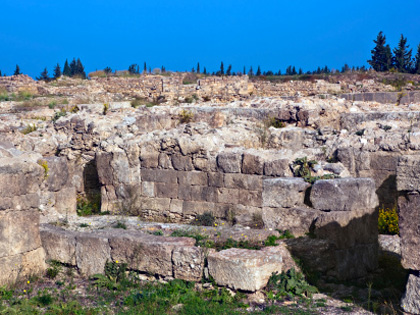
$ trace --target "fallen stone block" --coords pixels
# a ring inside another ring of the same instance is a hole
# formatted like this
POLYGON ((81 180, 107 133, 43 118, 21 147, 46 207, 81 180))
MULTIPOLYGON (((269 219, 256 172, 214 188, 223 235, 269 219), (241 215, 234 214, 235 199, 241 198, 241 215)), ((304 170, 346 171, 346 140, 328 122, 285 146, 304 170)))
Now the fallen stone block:
POLYGON ((173 250, 172 259, 173 264, 174 278, 189 281, 199 281, 202 279, 204 267, 204 252, 202 248, 198 247, 178 247, 173 250))
POLYGON ((46 260, 55 260, 65 264, 76 266, 76 237, 77 233, 68 231, 48 224, 43 224, 40 228, 40 233, 41 237, 42 245, 45 250, 46 256, 46 260))
POLYGON ((273 272, 282 272, 283 262, 281 252, 275 247, 267 247, 261 250, 250 250, 233 248, 217 252, 210 253, 208 257, 208 265, 210 274, 215 280, 218 285, 226 286, 236 290, 241 290, 253 292, 264 288, 273 272))
POLYGON ((86 276, 90 276, 96 274, 103 274, 106 262, 111 260, 111 254, 110 256, 111 249, 107 238, 100 235, 95 235, 95 233, 79 233, 76 238, 76 264, 79 270, 82 274, 86 276))

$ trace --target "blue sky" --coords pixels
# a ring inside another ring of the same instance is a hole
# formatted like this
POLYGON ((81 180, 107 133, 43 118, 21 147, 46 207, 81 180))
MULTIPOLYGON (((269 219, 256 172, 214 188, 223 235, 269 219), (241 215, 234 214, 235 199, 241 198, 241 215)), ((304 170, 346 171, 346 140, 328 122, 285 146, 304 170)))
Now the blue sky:
POLYGON ((411 47, 415 49, 420 42, 420 0, 408 0, 401 4, 395 1, 344 1, 216 0, 151 0, 147 1, 113 0, 74 0, 70 1, 52 0, 0 0, 0 70, 10 75, 18 63, 23 73, 36 77, 46 66, 51 74, 54 66, 58 61, 62 66, 66 58, 80 57, 88 72, 109 66, 113 69, 127 69, 129 64, 137 63, 142 66, 144 61, 153 68, 163 65, 169 70, 189 70, 198 63, 210 71, 218 70, 221 60, 225 65, 232 64, 234 71, 242 71, 243 66, 261 66, 262 70, 284 71, 289 64, 310 71, 318 66, 327 65, 331 68, 341 68, 344 63, 351 65, 367 65, 374 39, 380 30, 384 31, 391 48, 396 45, 401 33, 406 36, 411 47))

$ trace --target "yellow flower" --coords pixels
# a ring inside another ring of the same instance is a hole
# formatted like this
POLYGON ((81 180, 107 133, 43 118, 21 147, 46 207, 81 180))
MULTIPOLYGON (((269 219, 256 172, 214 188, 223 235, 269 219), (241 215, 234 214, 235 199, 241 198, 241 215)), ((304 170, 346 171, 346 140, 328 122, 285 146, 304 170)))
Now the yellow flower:
POLYGON ((28 279, 27 283, 30 284, 30 281, 28 279))
POLYGON ((26 290, 23 290, 24 293, 26 293, 26 290))
POLYGON ((118 264, 118 260, 116 260, 117 265, 118 264))

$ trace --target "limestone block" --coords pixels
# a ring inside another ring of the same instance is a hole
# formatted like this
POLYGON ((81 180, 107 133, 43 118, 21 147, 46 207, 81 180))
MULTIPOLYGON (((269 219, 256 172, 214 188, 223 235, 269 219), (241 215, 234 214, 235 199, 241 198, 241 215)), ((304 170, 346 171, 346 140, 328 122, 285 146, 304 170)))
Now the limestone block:
POLYGON ((63 229, 46 224, 41 225, 40 231, 42 246, 45 250, 46 256, 46 260, 55 260, 67 264, 75 266, 76 264, 76 240, 75 236, 78 234, 63 229))
POLYGON ((217 202, 222 203, 232 204, 236 204, 239 203, 239 194, 240 190, 236 189, 222 188, 218 188, 217 191, 217 202))
POLYGON ((414 156, 401 156, 398 161, 397 170, 397 187, 398 191, 420 191, 420 155, 414 156))
POLYGON ((41 241, 39 233, 39 212, 36 210, 30 210, 26 211, 15 211, 3 213, 0 213, 0 257, 15 255, 34 250, 41 247, 41 241))
POLYGON ((398 201, 399 211, 399 223, 401 242, 402 266, 407 269, 420 270, 420 232, 419 228, 420 216, 420 195, 416 194, 411 194, 399 197, 398 201))
POLYGON ((260 191, 254 191, 246 190, 242 189, 244 190, 239 190, 238 201, 238 203, 246 206, 257 207, 261 207, 262 205, 262 192, 260 191))
POLYGON ((158 163, 159 167, 163 168, 164 169, 170 169, 172 168, 172 164, 170 159, 168 155, 164 153, 160 153, 158 157, 158 163))
POLYGON ((111 254, 110 256, 111 249, 107 238, 99 235, 85 233, 79 233, 76 237, 76 264, 79 270, 82 274, 86 276, 90 276, 96 274, 103 274, 106 262, 111 260, 111 254))
POLYGON ((192 171, 194 168, 192 162, 192 158, 189 156, 184 156, 177 154, 173 155, 172 155, 171 161, 172 159, 172 165, 175 170, 184 171, 192 171))
POLYGON ((262 158, 260 156, 252 154, 246 153, 244 153, 243 157, 242 172, 245 174, 255 174, 262 175, 263 173, 264 166, 264 162, 262 158))
POLYGON ((178 199, 186 201, 204 201, 203 196, 202 198, 203 191, 203 187, 199 186, 188 186, 186 185, 179 188, 178 193, 178 199))
POLYGON ((217 252, 210 253, 208 259, 209 273, 215 280, 218 285, 227 286, 233 289, 253 292, 261 289, 265 287, 269 278, 273 272, 277 272, 281 273, 283 264, 282 255, 275 247, 267 247, 259 251, 233 248, 217 252))
POLYGON ((199 152, 201 148, 200 144, 196 142, 192 141, 188 138, 184 137, 182 137, 178 139, 178 143, 182 154, 185 155, 187 155, 199 152))
POLYGON ((224 187, 224 174, 220 172, 209 172, 208 175, 208 186, 213 187, 224 187))
POLYGON ((54 193, 55 197, 55 208, 54 206, 55 211, 61 214, 68 215, 76 215, 77 202, 76 189, 73 187, 65 187, 61 189, 61 190, 54 193))
POLYGON ((263 191, 262 195, 264 207, 271 207, 288 208, 305 204, 304 203, 306 189, 311 186, 301 178, 288 178, 283 178, 267 179, 263 180, 263 191))
POLYGON ((127 263, 129 268, 154 275, 169 276, 173 276, 172 265, 172 252, 174 248, 183 247, 191 247, 195 244, 195 240, 191 238, 187 238, 167 237, 136 233, 120 233, 109 236, 109 243, 111 247, 111 256, 113 261, 117 261, 127 263))
POLYGON ((148 145, 143 145, 141 148, 140 154, 141 166, 143 168, 154 168, 158 167, 159 163, 159 153, 154 146, 147 144, 148 145))
POLYGON ((46 179, 47 186, 49 191, 53 191, 56 192, 63 188, 67 183, 69 179, 69 170, 66 157, 58 157, 54 156, 52 157, 48 157, 41 159, 47 162, 48 168, 48 176, 46 179))
POLYGON ((224 179, 225 187, 228 188, 239 189, 243 189, 257 191, 261 191, 262 189, 262 176, 255 175, 241 174, 229 174, 229 173, 224 175, 224 179))
POLYGON ((174 267, 174 278, 189 281, 199 281, 202 279, 204 266, 204 259, 205 257, 203 249, 199 247, 178 247, 173 250, 172 259, 174 267))
POLYGON ((264 167, 264 175, 270 176, 283 177, 289 177, 293 176, 293 175, 290 169, 289 164, 290 161, 287 159, 280 159, 276 160, 270 161, 265 162, 264 167))
POLYGON ((390 235, 380 234, 378 237, 379 247, 380 245, 380 250, 384 252, 393 253, 397 255, 401 256, 401 241, 399 235, 390 235))
POLYGON ((178 196, 178 184, 174 183, 157 182, 155 185, 156 189, 156 197, 163 198, 177 198, 178 196))
POLYGON ((319 214, 314 225, 314 233, 319 238, 328 240, 332 243, 339 249, 351 248, 361 244, 377 244, 378 234, 377 221, 378 223, 378 212, 374 208, 369 210, 336 211, 328 212, 323 212, 319 214))
POLYGON ((164 211, 168 211, 170 207, 170 203, 171 199, 169 198, 141 198, 139 199, 140 209, 143 210, 164 211))
POLYGON ((241 153, 229 152, 223 152, 225 153, 220 153, 217 158, 217 164, 220 169, 225 173, 241 173, 242 161, 242 155, 241 153))
POLYGON ((170 212, 175 213, 182 214, 183 208, 183 201, 181 200, 176 199, 172 199, 170 202, 170 212))
POLYGON ((187 172, 179 171, 178 173, 177 171, 178 181, 179 185, 183 185, 202 186, 207 186, 208 184, 208 178, 207 173, 203 172, 195 171, 191 171, 187 172))
POLYGON ((316 219, 321 213, 321 211, 309 208, 300 207, 288 208, 274 208, 264 207, 262 213, 262 217, 264 222, 264 226, 268 228, 277 229, 284 231, 287 230, 291 232, 294 236, 299 237, 304 235, 310 232, 310 229, 316 219))
POLYGON ((144 197, 148 197, 152 198, 156 196, 155 187, 155 183, 153 182, 146 181, 142 181, 142 194, 144 197))
POLYGON ((155 169, 142 169, 141 172, 141 181, 158 182, 173 183, 177 183, 177 172, 173 170, 155 169))
POLYGON ((318 180, 313 184, 310 196, 311 202, 314 208, 322 210, 339 211, 347 211, 365 209, 372 209, 378 206, 378 198, 375 191, 375 182, 369 178, 336 178, 338 179, 318 180))
POLYGON ((401 306, 405 312, 413 314, 420 314, 420 278, 417 270, 415 272, 410 274, 406 285, 406 289, 401 301, 401 306))
POLYGON ((47 267, 46 263, 46 259, 45 252, 43 248, 38 248, 38 249, 28 252, 22 254, 21 266, 21 270, 19 276, 19 278, 23 279, 27 279, 31 276, 36 275, 42 275, 45 271, 47 267))
POLYGON ((198 214, 202 214, 205 212, 210 212, 216 215, 214 212, 215 212, 215 204, 210 202, 190 201, 184 201, 182 205, 182 214, 185 215, 192 215, 194 216, 198 214))
POLYGON ((21 254, 17 255, 0 258, 0 266, 2 266, 2 268, 0 268, 0 284, 3 285, 11 285, 15 283, 18 279, 19 274, 21 269, 22 261, 22 255, 21 254))

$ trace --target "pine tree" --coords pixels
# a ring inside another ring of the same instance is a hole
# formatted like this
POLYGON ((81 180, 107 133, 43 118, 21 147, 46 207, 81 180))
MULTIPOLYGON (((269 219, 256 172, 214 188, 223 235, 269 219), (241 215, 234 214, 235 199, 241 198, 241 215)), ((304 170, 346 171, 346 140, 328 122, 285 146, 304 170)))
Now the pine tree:
POLYGON ((292 71, 292 75, 296 75, 297 74, 295 66, 293 66, 292 71))
POLYGON ((76 62, 77 74, 79 76, 83 79, 87 79, 85 78, 87 77, 85 72, 84 67, 81 62, 80 58, 78 58, 76 62))
POLYGON ((286 70, 286 75, 291 75, 292 73, 292 66, 291 65, 287 67, 286 70))
POLYGON ((220 71, 220 75, 224 75, 224 66, 223 62, 221 62, 220 71))
POLYGON ((143 71, 145 73, 147 73, 147 67, 146 62, 144 62, 144 66, 143 71))
POLYGON ((106 75, 108 75, 112 73, 112 69, 108 66, 102 71, 104 71, 106 75))
POLYGON ((249 71, 248 74, 249 76, 253 76, 254 74, 252 66, 251 66, 249 71))
POLYGON ((63 75, 66 76, 70 77, 71 75, 71 70, 67 59, 66 59, 63 70, 63 75))
POLYGON ((385 45, 386 43, 386 37, 381 30, 374 41, 376 45, 373 50, 371 50, 372 57, 368 62, 372 67, 376 71, 381 72, 390 70, 392 66, 392 54, 389 45, 385 45))
POLYGON ((56 67, 54 69, 54 79, 58 79, 62 75, 61 70, 59 63, 57 63, 56 67))
POLYGON ((2 73, 0 69, 0 78, 2 75, 2 73))
POLYGON ((128 68, 128 72, 131 74, 135 74, 137 73, 138 65, 136 64, 131 64, 128 68))
POLYGON ((244 65, 243 70, 243 75, 246 75, 246 67, 244 65))
POLYGON ((342 68, 341 72, 344 73, 345 73, 350 71, 350 67, 347 65, 349 64, 345 64, 342 68))
POLYGON ((40 74, 40 76, 36 78, 39 81, 49 81, 50 79, 49 75, 48 74, 47 68, 45 68, 40 74))
POLYGON ((256 76, 261 76, 261 71, 260 66, 258 66, 256 74, 256 76))
POLYGON ((197 72, 199 75, 200 71, 200 65, 198 61, 197 66, 197 72))
POLYGON ((232 65, 229 65, 227 71, 226 70, 226 75, 230 76, 231 75, 232 65))
POLYGON ((15 70, 14 75, 16 76, 21 74, 20 69, 20 68, 17 64, 15 70))
POLYGON ((204 67, 203 74, 205 74, 206 76, 207 72, 206 67, 204 67))
POLYGON ((409 45, 407 45, 407 39, 406 37, 405 39, 403 35, 401 35, 400 40, 398 44, 398 47, 394 48, 393 53, 394 51, 394 61, 396 69, 400 72, 411 72, 412 68, 412 49, 409 50, 409 45))
POLYGON ((70 64, 70 76, 72 77, 76 75, 77 73, 77 67, 76 60, 74 57, 72 61, 70 64))
POLYGON ((420 44, 419 44, 417 49, 417 53, 414 60, 413 73, 418 74, 420 74, 420 44))

